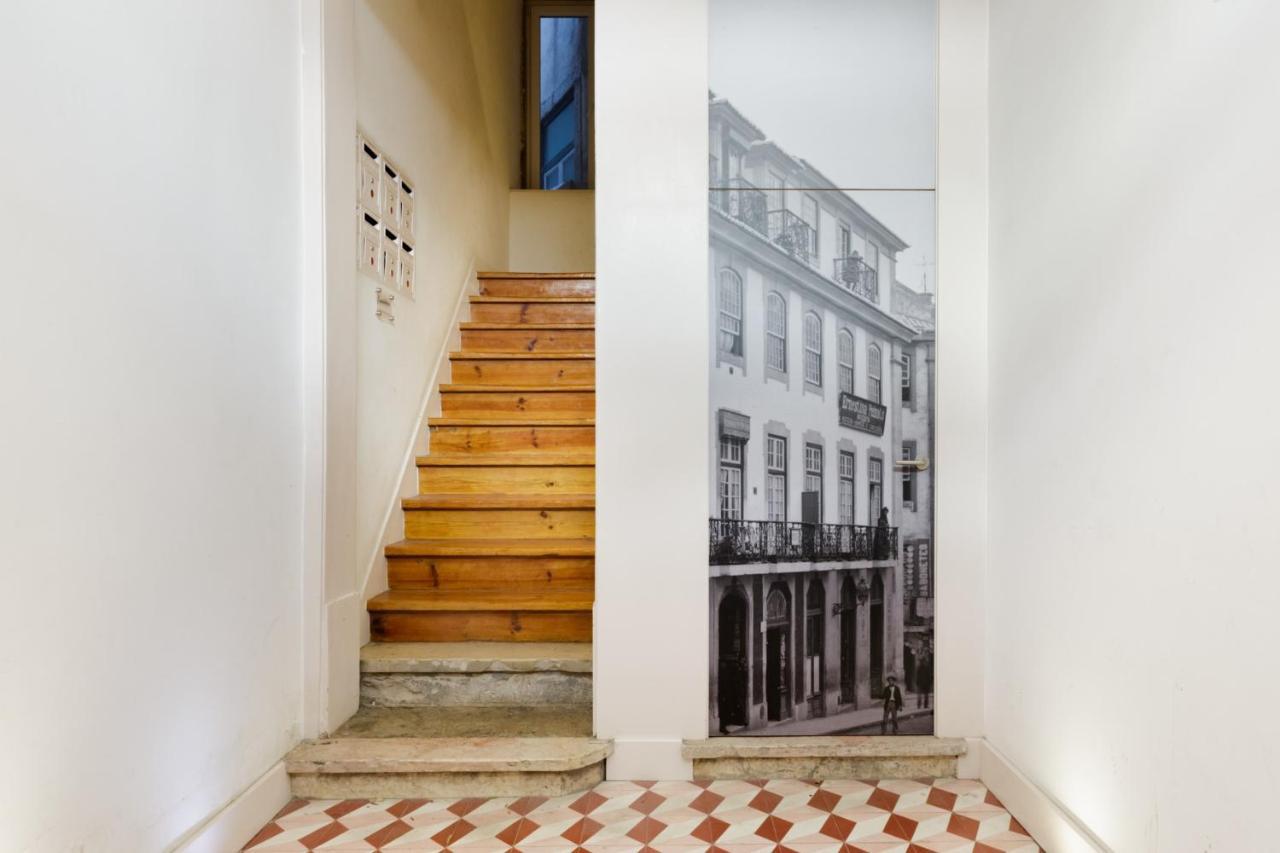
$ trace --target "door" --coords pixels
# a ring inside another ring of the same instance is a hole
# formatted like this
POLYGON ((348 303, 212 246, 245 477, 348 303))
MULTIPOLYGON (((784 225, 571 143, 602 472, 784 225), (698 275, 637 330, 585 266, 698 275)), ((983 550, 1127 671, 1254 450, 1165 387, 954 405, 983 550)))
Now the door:
POLYGON ((870 682, 872 696, 878 697, 882 695, 884 674, 884 638, 885 618, 884 587, 878 571, 872 580, 870 604, 870 682))
POLYGON ((856 704, 856 660, 857 626, 856 593, 852 578, 847 576, 842 583, 841 595, 840 651, 841 681, 841 704, 856 704))
POLYGON ((785 719, 791 716, 791 702, 790 697, 791 669, 789 665, 790 651, 788 641, 791 630, 790 608, 791 599, 784 584, 776 584, 771 588, 766 601, 765 674, 767 720, 774 721, 785 719))
POLYGON ((730 592, 722 601, 719 608, 719 636, 718 707, 721 733, 727 733, 727 726, 744 726, 748 725, 747 704, 747 601, 740 593, 730 592))

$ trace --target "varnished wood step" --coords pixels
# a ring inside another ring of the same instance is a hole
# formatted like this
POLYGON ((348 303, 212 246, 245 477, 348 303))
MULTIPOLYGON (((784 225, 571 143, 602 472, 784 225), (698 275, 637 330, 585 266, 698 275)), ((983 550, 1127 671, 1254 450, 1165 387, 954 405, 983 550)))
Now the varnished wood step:
POLYGON ((535 330, 539 331, 552 330, 587 331, 593 331, 595 327, 594 323, 517 323, 495 322, 480 322, 473 321, 459 323, 460 329, 464 331, 526 331, 535 330))
POLYGON ((589 556, 400 556, 388 555, 388 583, 392 589, 463 588, 472 590, 502 588, 516 585, 528 588, 561 585, 589 588, 594 586, 594 558, 589 556))
POLYGON ((594 383, 595 373, 594 354, 536 353, 466 353, 456 352, 451 354, 451 380, 455 383, 509 386, 524 385, 590 385, 594 383))
POLYGON ((543 538, 568 539, 572 538, 589 539, 594 536, 595 527, 594 508, 425 508, 406 505, 404 509, 406 537, 445 539, 453 538, 472 539, 488 536, 498 537, 543 538))
POLYGON ((492 417, 461 418, 453 417, 433 417, 428 419, 428 425, 435 427, 465 427, 480 426, 503 427, 575 427, 594 426, 594 418, 553 418, 531 419, 515 419, 492 417))
POLYGON ((445 383, 439 386, 441 393, 466 394, 525 393, 564 393, 568 394, 595 393, 595 384, 571 385, 514 385, 508 386, 476 384, 445 383))
POLYGON ((428 590, 389 590, 370 599, 367 606, 370 611, 412 611, 416 612, 521 610, 526 611, 575 611, 590 610, 594 602, 594 595, 591 588, 565 586, 551 589, 533 589, 511 588, 481 591, 436 589, 428 590))
POLYGON ((567 323, 594 324, 596 311, 593 297, 472 297, 470 308, 471 321, 476 322, 496 322, 512 324, 548 324, 567 323))
POLYGON ((530 272, 508 271, 481 271, 477 273, 477 278, 481 280, 492 279, 532 279, 536 280, 559 279, 585 279, 594 280, 596 276, 595 272, 591 271, 565 272, 530 272))
POLYGON ((468 418, 485 417, 588 417, 594 415, 595 405, 594 388, 539 386, 532 388, 508 390, 491 390, 484 386, 441 386, 441 399, 443 416, 468 418), (461 387, 467 390, 456 390, 461 387))
POLYGON ((444 556, 471 557, 594 557, 594 539, 482 539, 405 539, 387 546, 386 553, 389 557, 444 556))
POLYGON ((573 423, 567 420, 552 422, 543 419, 515 420, 499 423, 491 419, 467 423, 467 419, 440 419, 440 423, 431 423, 430 448, 432 453, 443 451, 450 453, 473 452, 485 453, 511 451, 530 452, 543 449, 559 451, 594 447, 595 429, 591 422, 573 423))
POLYGON ((438 453, 416 457, 418 467, 461 467, 484 466, 506 467, 521 466, 543 467, 548 466, 564 467, 569 466, 591 466, 595 464, 594 451, 589 449, 582 451, 520 453, 500 454, 452 454, 438 453))
POLYGON ((480 294, 495 296, 594 296, 596 283, 593 278, 577 278, 563 275, 552 277, 516 277, 508 275, 501 277, 482 278, 479 282, 480 294))
MULTIPOLYGON (((419 488, 422 493, 487 493, 501 491, 513 496, 595 493, 595 466, 588 461, 586 464, 521 464, 517 465, 483 464, 419 465, 419 488)), ((493 455, 468 454, 488 460, 501 458, 493 455)))
POLYGON ((589 326, 576 328, 568 326, 532 328, 515 324, 505 328, 470 328, 464 323, 461 332, 461 346, 463 352, 507 352, 520 353, 533 352, 556 353, 571 353, 594 352, 595 344, 595 330, 589 326))
POLYGON ((595 494, 564 494, 530 495, 503 493, 483 493, 447 494, 425 494, 404 498, 402 504, 405 509, 593 509, 595 505, 595 494))

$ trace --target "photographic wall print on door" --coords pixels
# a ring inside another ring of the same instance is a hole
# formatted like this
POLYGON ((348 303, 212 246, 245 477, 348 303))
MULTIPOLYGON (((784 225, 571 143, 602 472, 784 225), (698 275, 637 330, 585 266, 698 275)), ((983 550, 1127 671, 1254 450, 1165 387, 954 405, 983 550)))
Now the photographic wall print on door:
POLYGON ((936 3, 932 0, 711 0, 709 245, 711 482, 709 486, 710 730, 711 735, 928 734, 933 732, 935 322, 933 152, 936 3))

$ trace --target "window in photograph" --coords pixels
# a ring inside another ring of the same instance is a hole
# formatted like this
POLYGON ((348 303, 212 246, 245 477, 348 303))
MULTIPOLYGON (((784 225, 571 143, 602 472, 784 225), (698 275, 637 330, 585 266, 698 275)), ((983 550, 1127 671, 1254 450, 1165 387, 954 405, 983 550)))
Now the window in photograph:
POLYGON ((593 186, 593 171, 591 130, 593 115, 591 74, 592 64, 592 3, 562 0, 558 2, 533 2, 528 5, 528 79, 537 83, 530 86, 527 107, 530 125, 527 137, 529 183, 533 188, 556 189, 587 188, 593 186))
POLYGON ((877 524, 883 505, 883 497, 882 474, 883 465, 882 460, 873 457, 868 463, 869 501, 869 523, 873 525, 877 524))
POLYGON ((854 525, 855 500, 854 496, 855 456, 853 452, 841 451, 839 455, 839 524, 844 525, 854 525))
POLYGON ((854 392, 854 336, 848 329, 841 329, 838 338, 838 351, 839 391, 850 394, 851 396, 854 392))
POLYGON ((879 345, 872 344, 868 347, 867 356, 867 375, 868 381, 867 398, 876 403, 881 403, 882 354, 879 345))
POLYGON ((742 520, 743 478, 743 461, 745 441, 723 435, 720 440, 720 501, 721 519, 742 520))
MULTIPOLYGON (((916 498, 916 471, 911 468, 903 468, 901 476, 901 483, 903 507, 907 510, 914 510, 916 498)), ((912 441, 905 441, 902 445, 901 456, 902 460, 914 460, 916 456, 916 443, 912 441)))
POLYGON ((719 347, 721 353, 734 356, 742 356, 743 352, 742 317, 743 289, 741 278, 732 270, 726 269, 720 271, 719 310, 720 323, 719 332, 719 347))
POLYGON ((787 371, 786 348, 786 303, 782 296, 776 292, 771 292, 768 297, 766 315, 766 363, 770 369, 783 373, 787 371))
POLYGON ((804 320, 804 343, 805 355, 804 374, 805 382, 813 386, 822 387, 822 321, 816 312, 808 312, 804 320))
POLYGON ((821 445, 813 444, 805 444, 805 473, 804 488, 805 492, 816 493, 816 521, 820 523, 822 518, 823 480, 823 449, 821 445))
POLYGON ((825 593, 821 580, 815 577, 810 580, 805 597, 805 671, 804 676, 806 698, 809 702, 811 713, 820 711, 822 702, 823 671, 825 593))
POLYGON ((904 353, 902 357, 901 397, 903 405, 910 404, 912 397, 912 371, 913 367, 912 358, 909 353, 904 353))
POLYGON ((771 435, 767 436, 767 447, 766 512, 768 521, 785 521, 787 517, 786 484, 787 480, 787 441, 785 437, 771 435))

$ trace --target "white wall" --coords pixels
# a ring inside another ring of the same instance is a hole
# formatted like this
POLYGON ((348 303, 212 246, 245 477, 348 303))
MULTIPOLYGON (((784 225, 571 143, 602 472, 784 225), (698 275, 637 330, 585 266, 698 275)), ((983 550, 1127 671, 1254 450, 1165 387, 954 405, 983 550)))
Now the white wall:
POLYGON ((707 13, 705 0, 598 0, 595 12, 596 57, 597 411, 597 534, 594 695, 597 734, 616 739, 607 772, 611 778, 684 778, 691 770, 679 755, 681 738, 705 738, 707 726, 707 600, 705 494, 707 480, 708 321, 705 301, 688 295, 705 292, 707 263, 707 13))
MULTIPOLYGON (((397 0, 356 0, 354 19, 355 112, 360 128, 416 187, 417 294, 396 296, 394 326, 375 318, 375 289, 382 283, 351 268, 348 281, 358 294, 355 411, 355 564, 351 588, 369 595, 385 588, 382 544, 403 537, 398 501, 401 492, 416 493, 416 475, 405 479, 405 461, 412 472, 411 448, 422 438, 418 428, 425 398, 439 378, 434 375, 437 358, 455 330, 454 310, 471 269, 505 269, 507 258, 509 188, 518 167, 519 135, 512 141, 490 130, 519 128, 519 63, 496 64, 496 58, 520 55, 520 5, 513 2, 483 2, 472 8, 461 0, 404 3, 397 0), (366 589, 365 578, 371 571, 374 580, 366 589)), ((355 710, 353 658, 343 679, 346 711, 355 710)), ((356 621, 367 637, 361 593, 356 621)), ((332 725, 342 716, 336 704, 332 725)))
POLYGON ((1274 670, 1280 529, 1275 520, 1280 403, 1273 391, 1279 306, 1274 247, 1280 227, 1280 113, 1275 108, 1280 7, 1263 1, 1137 0, 1128 3, 995 0, 991 14, 991 300, 990 567, 987 616, 987 734, 994 745, 1117 851, 1257 850, 1272 847, 1278 749, 1269 723, 1280 696, 1274 670))
POLYGON ((595 270, 595 190, 563 190, 512 190, 510 200, 509 263, 514 271, 572 272, 595 270))
POLYGON ((0 137, 0 242, 6 258, 0 326, 0 481, 0 550, 6 591, 0 598, 0 848, 7 850, 155 851, 165 848, 263 774, 297 740, 300 703, 301 427, 299 7, 295 2, 155 3, 120 5, 7 3, 0 6, 0 78, 6 80, 6 130, 0 137))

